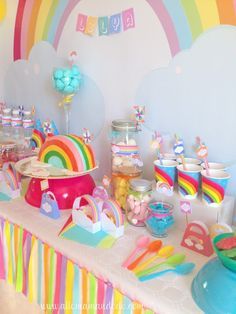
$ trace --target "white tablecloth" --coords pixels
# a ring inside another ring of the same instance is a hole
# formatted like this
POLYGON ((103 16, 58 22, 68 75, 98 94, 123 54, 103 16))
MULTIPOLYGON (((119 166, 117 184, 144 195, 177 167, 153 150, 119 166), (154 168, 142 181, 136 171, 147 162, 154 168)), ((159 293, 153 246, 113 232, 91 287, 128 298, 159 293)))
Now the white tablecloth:
POLYGON ((69 258, 91 271, 96 275, 109 281, 117 288, 126 295, 140 302, 145 306, 161 314, 172 314, 203 313, 195 304, 191 296, 191 284, 194 277, 200 269, 209 259, 203 256, 186 249, 180 246, 180 242, 183 234, 179 229, 174 228, 169 232, 169 236, 163 240, 165 245, 170 244, 175 247, 175 252, 182 252, 186 254, 187 260, 196 263, 196 268, 192 274, 185 276, 179 276, 171 273, 157 279, 143 283, 139 282, 133 274, 127 270, 120 267, 123 261, 135 246, 136 239, 142 234, 148 234, 145 228, 132 227, 129 224, 125 230, 125 235, 117 241, 111 249, 105 249, 88 247, 69 240, 62 239, 58 237, 58 232, 69 216, 70 211, 63 211, 60 219, 53 220, 41 215, 37 209, 30 206, 22 199, 17 199, 12 201, 0 203, 0 215, 11 222, 22 226, 33 234, 53 247, 69 258))

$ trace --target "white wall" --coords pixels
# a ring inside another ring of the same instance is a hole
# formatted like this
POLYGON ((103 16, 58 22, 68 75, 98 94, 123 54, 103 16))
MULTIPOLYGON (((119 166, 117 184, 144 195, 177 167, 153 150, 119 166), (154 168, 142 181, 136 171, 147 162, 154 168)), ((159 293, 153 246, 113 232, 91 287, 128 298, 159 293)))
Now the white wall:
POLYGON ((77 50, 79 55, 78 64, 85 76, 84 86, 74 99, 72 112, 71 131, 80 133, 83 127, 88 127, 95 135, 94 147, 101 166, 95 176, 100 177, 105 173, 109 173, 110 154, 108 132, 111 121, 116 118, 129 117, 132 112, 131 108, 134 103, 146 105, 146 121, 142 135, 142 152, 145 163, 145 177, 152 178, 152 162, 154 157, 149 148, 149 143, 153 130, 160 130, 168 141, 176 131, 184 138, 188 155, 194 155, 192 147, 196 135, 200 135, 209 146, 209 160, 226 162, 230 164, 229 172, 233 175, 228 192, 235 195, 236 173, 236 149, 234 145, 236 108, 235 103, 236 95, 235 82, 236 28, 232 26, 220 26, 204 33, 196 40, 191 49, 180 53, 172 60, 167 39, 160 22, 147 2, 143 0, 83 0, 74 9, 64 28, 56 53, 46 41, 33 46, 29 61, 18 61, 13 64, 13 35, 17 1, 9 0, 7 17, 0 25, 1 46, 0 53, 0 97, 13 105, 36 106, 38 116, 43 119, 53 116, 62 131, 64 127, 64 114, 57 105, 61 97, 53 88, 50 80, 53 67, 65 65, 68 53, 72 50, 77 50), (104 37, 94 36, 90 37, 75 31, 78 12, 96 16, 113 15, 131 7, 135 10, 136 27, 120 34, 104 37))

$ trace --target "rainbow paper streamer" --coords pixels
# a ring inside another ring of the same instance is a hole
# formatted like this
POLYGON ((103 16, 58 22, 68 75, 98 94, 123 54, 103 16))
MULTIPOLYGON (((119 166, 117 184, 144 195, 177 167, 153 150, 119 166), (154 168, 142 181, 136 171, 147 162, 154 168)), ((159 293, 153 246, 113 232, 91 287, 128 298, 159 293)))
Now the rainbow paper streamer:
POLYGON ((228 179, 210 179, 203 176, 202 177, 202 185, 203 199, 210 205, 214 205, 214 204, 218 205, 223 201, 225 193, 225 191, 228 181, 228 179))
POLYGON ((154 169, 155 171, 155 178, 157 182, 163 182, 167 184, 172 188, 173 188, 175 180, 176 171, 176 167, 167 167, 160 165, 155 165, 154 169))
POLYGON ((195 197, 197 194, 198 193, 199 181, 200 174, 198 173, 189 173, 187 174, 181 171, 178 171, 178 180, 179 192, 183 197, 190 196, 195 197))

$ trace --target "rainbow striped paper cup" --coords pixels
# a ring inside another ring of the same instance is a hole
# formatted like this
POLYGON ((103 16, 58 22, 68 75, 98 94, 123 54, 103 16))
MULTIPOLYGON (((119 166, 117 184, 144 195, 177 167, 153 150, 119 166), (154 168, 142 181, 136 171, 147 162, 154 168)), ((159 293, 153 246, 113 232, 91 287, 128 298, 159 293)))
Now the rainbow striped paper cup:
MULTIPOLYGON (((209 168, 211 170, 219 170, 223 171, 227 170, 227 166, 223 163, 213 162, 208 162, 209 168)), ((201 165, 205 170, 205 163, 202 163, 201 165)))
MULTIPOLYGON (((186 157, 184 157, 185 163, 188 164, 200 165, 202 161, 198 159, 194 158, 186 157)), ((182 160, 181 158, 177 158, 177 162, 180 164, 182 164, 182 160)))
POLYGON ((154 163, 155 178, 156 182, 160 182, 168 184, 173 191, 176 175, 176 168, 178 164, 176 161, 172 160, 162 160, 162 165, 160 161, 161 160, 155 160, 154 163))
POLYGON ((186 170, 184 170, 184 168, 182 164, 177 167, 178 171, 178 186, 179 194, 183 197, 187 199, 194 199, 197 197, 199 188, 200 174, 202 170, 202 167, 198 165, 194 164, 185 164, 186 170))
POLYGON ((209 172, 209 176, 207 175, 206 170, 201 171, 202 177, 202 195, 203 201, 207 203, 207 205, 214 207, 216 207, 220 206, 220 205, 224 199, 225 193, 229 179, 230 179, 230 175, 224 171, 216 170, 211 170, 210 168, 209 172))

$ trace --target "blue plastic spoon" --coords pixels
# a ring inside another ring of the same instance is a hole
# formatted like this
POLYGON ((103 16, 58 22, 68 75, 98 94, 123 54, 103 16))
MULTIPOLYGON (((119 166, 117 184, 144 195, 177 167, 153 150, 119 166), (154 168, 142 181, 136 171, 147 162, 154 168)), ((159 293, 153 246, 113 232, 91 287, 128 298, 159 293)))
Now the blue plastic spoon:
POLYGON ((185 263, 178 265, 174 268, 167 269, 163 271, 150 274, 145 276, 139 277, 140 282, 141 281, 145 281, 156 278, 157 277, 164 275, 165 273, 172 272, 172 271, 178 274, 179 275, 185 275, 191 272, 195 268, 195 264, 193 263, 185 263))

